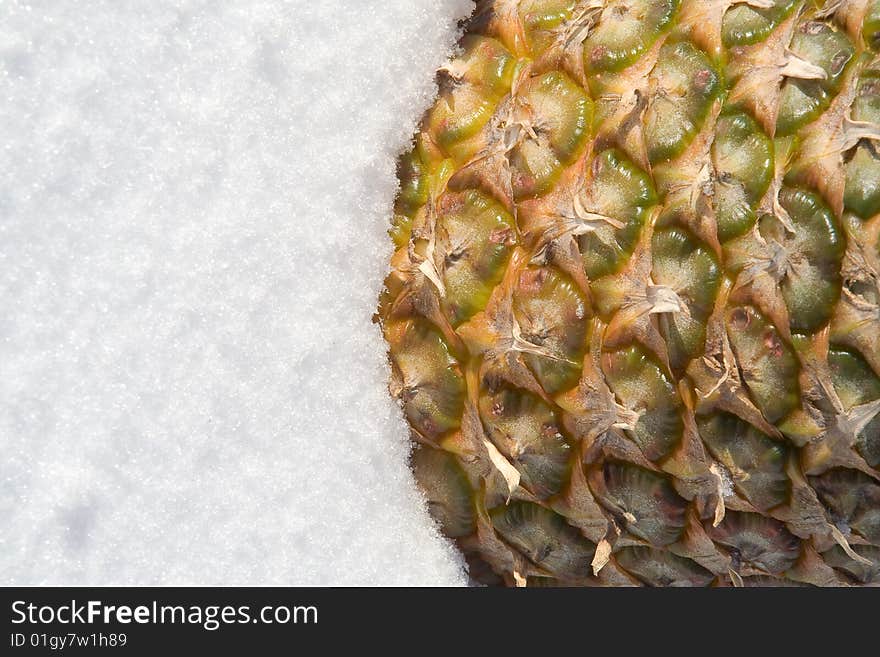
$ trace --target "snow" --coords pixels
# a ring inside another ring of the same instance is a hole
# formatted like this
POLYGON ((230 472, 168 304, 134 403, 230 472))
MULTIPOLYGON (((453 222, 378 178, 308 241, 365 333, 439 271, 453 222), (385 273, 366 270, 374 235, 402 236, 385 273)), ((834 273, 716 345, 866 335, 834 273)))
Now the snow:
POLYGON ((446 585, 467 583, 458 553, 435 532, 406 465, 408 443, 402 413, 387 395, 385 346, 371 318, 390 252, 385 232, 395 190, 394 161, 435 92, 433 71, 455 46, 458 20, 474 9, 471 0, 27 0, 0 2, 0 561, 0 584, 203 584, 446 585))

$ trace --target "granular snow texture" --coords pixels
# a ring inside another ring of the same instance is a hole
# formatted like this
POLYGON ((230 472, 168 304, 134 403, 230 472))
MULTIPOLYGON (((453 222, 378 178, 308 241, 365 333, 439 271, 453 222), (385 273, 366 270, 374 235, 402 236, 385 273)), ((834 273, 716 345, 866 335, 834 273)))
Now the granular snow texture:
POLYGON ((458 20, 474 9, 470 0, 127 0, 6 0, 0 4, 0 514, 0 582, 7 584, 460 584, 466 581, 458 554, 435 531, 407 468, 407 434, 400 410, 388 398, 385 345, 371 318, 391 250, 385 232, 396 187, 394 163, 435 92, 433 71, 454 48, 458 20))

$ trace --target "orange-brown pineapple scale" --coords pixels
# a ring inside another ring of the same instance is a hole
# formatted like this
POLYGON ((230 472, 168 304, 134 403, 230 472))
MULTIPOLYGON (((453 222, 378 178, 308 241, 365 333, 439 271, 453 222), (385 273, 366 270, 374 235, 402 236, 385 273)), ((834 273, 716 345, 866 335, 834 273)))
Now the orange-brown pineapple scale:
POLYGON ((478 3, 457 57, 440 71, 440 97, 423 121, 412 151, 402 158, 392 237, 397 248, 378 313, 390 348, 393 394, 400 399, 416 442, 412 465, 440 527, 466 552, 475 579, 514 585, 687 585, 880 584, 880 74, 880 0, 496 0, 478 3))

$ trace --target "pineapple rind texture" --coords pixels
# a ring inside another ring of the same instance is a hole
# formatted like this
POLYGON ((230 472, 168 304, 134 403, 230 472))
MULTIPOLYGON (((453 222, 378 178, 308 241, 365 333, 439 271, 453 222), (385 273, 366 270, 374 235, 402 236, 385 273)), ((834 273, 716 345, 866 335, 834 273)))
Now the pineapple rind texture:
POLYGON ((413 470, 439 526, 465 552, 475 581, 521 586, 880 586, 880 0, 482 0, 467 27, 458 56, 439 71, 440 95, 397 168, 401 184, 390 233, 396 249, 377 314, 390 348, 392 394, 400 400, 414 440, 413 470))

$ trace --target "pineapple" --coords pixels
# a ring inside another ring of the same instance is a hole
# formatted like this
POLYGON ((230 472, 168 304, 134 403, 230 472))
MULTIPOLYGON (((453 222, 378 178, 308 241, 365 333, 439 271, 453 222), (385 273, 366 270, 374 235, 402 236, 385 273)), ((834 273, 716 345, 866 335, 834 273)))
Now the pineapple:
POLYGON ((378 313, 390 349, 393 393, 401 402, 416 444, 411 465, 439 525, 463 550, 478 581, 524 586, 749 586, 880 585, 880 0, 496 0, 479 3, 455 58, 439 72, 440 97, 424 118, 411 150, 399 163, 400 188, 391 233, 396 249, 378 313))

